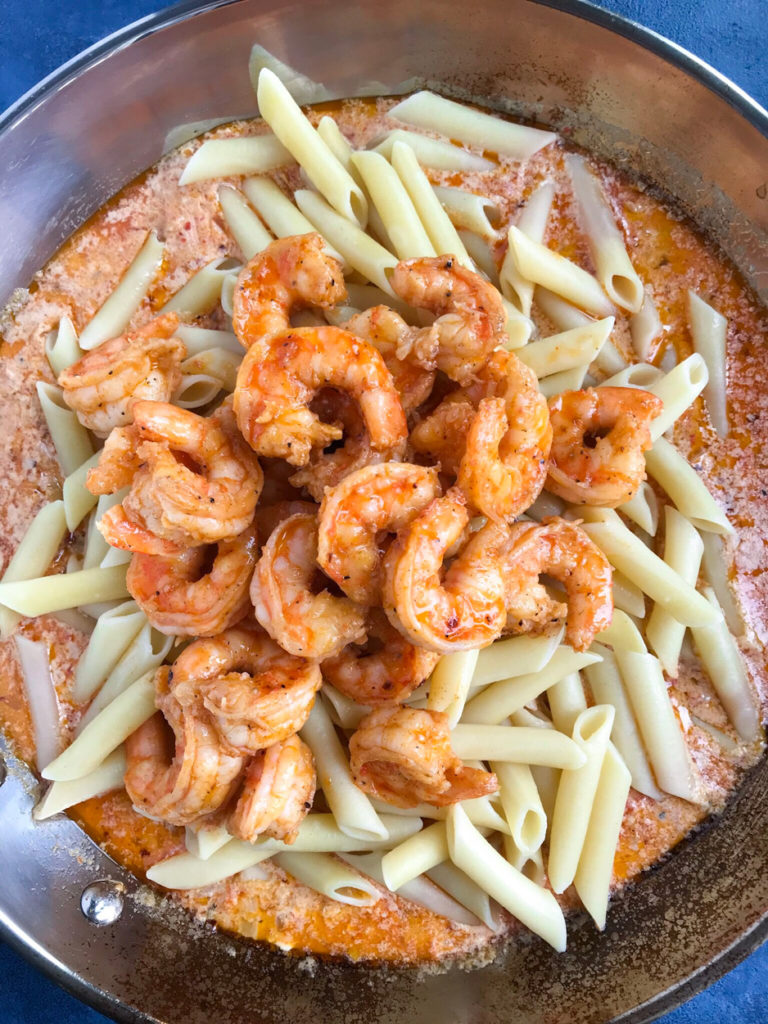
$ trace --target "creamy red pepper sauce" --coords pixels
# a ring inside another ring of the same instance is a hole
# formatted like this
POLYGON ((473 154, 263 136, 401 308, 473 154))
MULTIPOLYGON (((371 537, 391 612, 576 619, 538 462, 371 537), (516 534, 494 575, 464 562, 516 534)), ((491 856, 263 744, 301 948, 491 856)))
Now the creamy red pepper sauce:
MULTIPOLYGON (((111 292, 152 228, 166 241, 166 257, 132 324, 143 324, 200 268, 219 255, 243 258, 221 215, 216 196, 220 179, 178 188, 179 175, 200 139, 182 146, 120 192, 66 243, 26 289, 16 295, 0 320, 0 400, 9 441, 0 453, 0 522, 0 567, 3 571, 36 511, 60 494, 61 475, 34 389, 38 380, 54 380, 43 351, 45 336, 66 314, 80 331, 111 292)), ((741 646, 757 696, 764 708, 768 672, 763 651, 768 637, 768 391, 763 384, 768 370, 768 316, 728 261, 652 190, 627 180, 608 165, 593 162, 611 201, 637 273, 653 290, 665 330, 651 358, 658 364, 669 347, 681 358, 692 352, 684 296, 691 287, 728 318, 728 397, 731 432, 724 441, 713 432, 700 399, 678 424, 676 439, 738 531, 727 547, 731 582, 748 625, 741 646)), ((458 925, 387 892, 373 907, 361 909, 334 902, 295 882, 282 869, 266 864, 266 879, 241 875, 204 890, 173 894, 188 909, 224 928, 287 948, 396 962, 448 961, 459 957, 492 955, 492 934, 487 928, 458 925)), ((759 750, 740 746, 707 678, 688 656, 670 692, 707 797, 700 807, 670 796, 656 802, 631 790, 614 865, 614 886, 619 887, 659 859, 708 814, 719 809, 759 750), (726 750, 691 715, 729 735, 734 749, 726 750)), ((459 186, 493 197, 506 225, 540 181, 553 179, 558 188, 545 242, 593 271, 587 240, 580 230, 564 164, 562 142, 546 148, 522 165, 486 153, 495 163, 493 171, 471 174, 428 171, 433 183, 459 186)), ((182 830, 153 822, 133 812, 124 790, 81 803, 70 814, 101 847, 136 875, 184 848, 182 830)), ((83 709, 71 696, 72 671, 87 638, 50 616, 21 623, 21 634, 48 642, 61 717, 62 745, 69 741, 83 709)), ((15 647, 12 639, 0 645, 0 721, 20 757, 34 764, 33 734, 15 647)), ((314 120, 331 111, 354 146, 362 146, 394 125, 385 118, 390 100, 366 100, 319 106, 309 113, 314 120)), ((205 137, 259 134, 266 129, 260 122, 240 122, 218 128, 205 137)), ((628 359, 632 358, 627 321, 620 315, 612 339, 628 359)), ((299 187, 297 167, 276 170, 274 177, 285 188, 299 187)), ((52 571, 59 570, 67 552, 82 545, 82 527, 65 545, 52 571)), ((223 327, 221 310, 199 320, 200 326, 223 327)), ((507 241, 501 241, 494 252, 499 263, 507 241)), ((544 317, 537 317, 545 335, 550 332, 544 317)))

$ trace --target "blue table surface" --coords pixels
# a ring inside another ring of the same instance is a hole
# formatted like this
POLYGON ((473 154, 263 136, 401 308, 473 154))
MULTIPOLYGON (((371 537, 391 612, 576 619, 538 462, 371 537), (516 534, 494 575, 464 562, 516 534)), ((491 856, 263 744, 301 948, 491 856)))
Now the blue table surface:
MULTIPOLYGON (((9 104, 64 61, 111 32, 167 5, 151 0, 0 0, 0 110, 9 104)), ((714 66, 764 105, 768 105, 768 79, 765 56, 768 45, 768 9, 763 0, 703 0, 600 0, 599 5, 643 24, 674 40, 714 66)), ((5 945, 0 944, 0 1020, 5 1024, 99 1024, 107 1019, 60 990, 5 945)), ((762 1024, 768 1021, 768 944, 713 986, 664 1018, 664 1024, 762 1024)))

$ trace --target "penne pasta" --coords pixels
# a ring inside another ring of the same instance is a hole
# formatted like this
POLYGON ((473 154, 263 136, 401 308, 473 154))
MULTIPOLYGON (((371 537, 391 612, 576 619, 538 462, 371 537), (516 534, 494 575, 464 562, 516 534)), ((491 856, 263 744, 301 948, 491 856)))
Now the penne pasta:
POLYGON ((345 730, 355 730, 364 717, 372 711, 371 707, 359 704, 336 689, 326 681, 323 685, 322 691, 328 702, 330 715, 336 725, 345 730))
MULTIPOLYGON (((67 526, 65 518, 64 502, 60 500, 44 504, 29 525, 10 560, 2 577, 2 585, 42 576, 52 563, 67 532, 67 526)), ((7 639, 14 631, 23 616, 5 607, 0 607, 0 638, 7 639)))
MULTIPOLYGON (((703 553, 703 543, 695 527, 675 508, 668 505, 665 509, 665 537, 664 560, 687 584, 696 587, 703 553)), ((678 675, 678 664, 686 627, 669 614, 663 607, 655 605, 646 626, 645 635, 649 646, 659 659, 666 674, 675 680, 678 675)), ((727 631, 727 627, 722 622, 722 627, 727 631)))
POLYGON ((492 170, 496 164, 489 160, 452 143, 407 130, 396 129, 389 132, 382 141, 374 147, 374 151, 381 153, 394 164, 394 151, 399 146, 406 146, 414 153, 418 163, 434 169, 452 171, 483 171, 492 170))
MULTIPOLYGON (((463 801, 462 804, 470 819, 476 826, 508 834, 510 829, 505 820, 492 804, 490 797, 480 797, 463 801)), ((402 815, 410 817, 419 817, 437 821, 445 820, 447 813, 447 808, 424 803, 420 803, 408 808, 395 807, 373 797, 371 801, 378 813, 402 815)))
POLYGON ((346 755, 338 738, 332 721, 321 698, 316 698, 310 715, 301 730, 301 736, 310 748, 315 758, 318 782, 341 831, 358 840, 383 839, 387 834, 385 828, 367 796, 355 785, 346 755))
POLYGON ((593 644, 592 650, 601 655, 602 660, 584 670, 596 703, 613 706, 615 715, 611 738, 631 774, 632 786, 638 791, 658 801, 663 797, 656 784, 637 724, 613 652, 599 644, 593 644))
POLYGON ((645 619, 645 600, 642 590, 627 579, 620 571, 614 569, 612 577, 612 586, 614 606, 625 613, 639 619, 645 619))
POLYGON ((584 326, 532 342, 516 355, 541 378, 549 375, 576 368, 580 368, 591 363, 597 354, 609 338, 615 322, 613 317, 607 317, 584 326))
POLYGON ((78 726, 80 732, 106 707, 140 677, 160 666, 168 656, 173 645, 173 638, 161 633, 152 627, 149 622, 145 622, 125 650, 120 658, 108 674, 103 684, 96 694, 78 726))
POLYGON ((476 667, 470 685, 474 689, 509 678, 515 673, 526 675, 539 672, 548 664, 561 642, 564 635, 564 627, 554 633, 541 636, 519 636, 497 641, 479 652, 476 667))
POLYGON ((694 803, 699 802, 698 789, 690 756, 670 698, 659 660, 651 654, 616 650, 616 659, 657 783, 663 791, 694 803))
POLYGON ((187 377, 195 375, 206 376, 214 383, 218 384, 219 389, 230 392, 235 388, 237 372, 242 361, 243 349, 236 353, 223 348, 213 348, 206 351, 202 351, 190 356, 181 363, 182 374, 187 377))
POLYGON ((81 333, 79 341, 81 349, 89 351, 105 341, 118 336, 126 329, 132 317, 146 296, 165 253, 165 245, 159 241, 155 232, 150 230, 143 244, 117 285, 81 333))
POLYGON ((658 367, 643 363, 635 363, 627 366, 610 377, 600 382, 599 386, 616 386, 637 387, 645 389, 649 389, 663 379, 665 372, 658 367))
POLYGON ((446 822, 448 847, 453 863, 514 916, 558 951, 564 951, 566 944, 566 928, 561 908, 550 891, 535 884, 509 864, 480 834, 470 822, 460 805, 452 805, 446 822))
POLYGON ((707 366, 708 380, 704 389, 704 398, 712 425, 721 437, 725 437, 729 431, 726 395, 726 345, 727 319, 694 292, 689 290, 688 295, 689 321, 694 351, 702 357, 707 366))
POLYGON ((466 705, 463 721, 472 724, 498 724, 514 712, 520 709, 571 672, 577 671, 599 660, 599 656, 587 652, 579 653, 564 645, 557 648, 544 668, 538 671, 493 683, 466 705))
POLYGON ((629 320, 630 334, 634 350, 639 360, 646 362, 650 359, 654 343, 664 331, 654 299, 650 291, 646 288, 641 307, 629 320))
POLYGON ((623 503, 618 507, 619 511, 652 537, 656 535, 659 519, 659 509, 658 500, 652 487, 647 481, 643 481, 631 499, 623 503))
POLYGON ((358 907, 370 907, 381 898, 381 893, 371 880, 329 853, 287 852, 275 856, 274 861, 277 865, 301 883, 337 902, 358 907))
MULTIPOLYGON (((702 664, 724 709, 740 738, 745 742, 752 743, 762 740, 762 733, 758 704, 749 682, 739 650, 722 616, 716 624, 692 629, 693 641, 702 664)), ((710 587, 705 590, 705 597, 719 610, 716 595, 710 587)))
MULTIPOLYGON (((554 728, 568 736, 571 735, 576 719, 587 707, 583 686, 579 673, 575 672, 567 675, 561 680, 547 689, 547 699, 554 728)), ((567 767, 562 764, 558 767, 567 767)))
POLYGON ((573 740, 581 749, 584 755, 582 767, 563 771, 559 782, 551 827, 547 868, 550 882, 555 893, 562 893, 573 882, 582 852, 594 803, 604 758, 610 738, 614 717, 614 708, 609 705, 597 705, 582 712, 575 721, 572 734, 573 740))
POLYGON ((544 287, 589 313, 608 318, 613 312, 613 306, 602 290, 597 280, 577 265, 560 254, 529 238, 515 226, 509 228, 509 245, 516 270, 523 279, 544 287))
MULTIPOLYGON (((222 185, 218 192, 219 203, 229 230, 247 261, 272 243, 273 238, 240 191, 229 185, 222 185)), ((224 280, 221 285, 223 294, 224 280)))
MULTIPOLYGON (((491 902, 487 892, 449 861, 447 860, 428 871, 426 878, 435 883, 461 905, 466 908, 490 930, 497 933, 502 929, 503 925, 497 906, 491 902)), ((402 895, 406 887, 402 887, 398 895, 402 895)))
POLYGON ((293 196, 298 206, 315 228, 343 257, 348 264, 388 295, 392 294, 387 272, 392 270, 398 262, 395 256, 363 231, 356 224, 340 215, 320 196, 308 190, 297 190, 293 196))
POLYGON ((38 821, 46 820, 56 814, 84 801, 122 787, 126 764, 124 748, 120 746, 107 756, 101 764, 82 777, 68 781, 57 781, 50 784, 43 797, 32 811, 33 818, 38 821))
POLYGON ((381 816, 384 834, 381 838, 363 838, 351 836, 341 830, 332 814, 320 813, 310 813, 299 826, 298 835, 293 844, 286 844, 280 840, 265 838, 258 839, 254 845, 262 849, 268 849, 274 852, 350 852, 383 849, 389 849, 418 832, 422 826, 421 819, 387 814, 381 816))
POLYGON ((202 888, 253 867, 273 856, 274 852, 257 848, 248 843, 231 840, 206 859, 200 859, 188 852, 176 855, 153 865, 147 872, 147 880, 168 889, 181 890, 202 888))
POLYGON ((128 488, 121 488, 120 491, 110 494, 101 495, 97 502, 96 508, 90 518, 87 529, 81 569, 89 569, 99 566, 110 547, 97 528, 97 523, 104 513, 121 502, 128 492, 128 488))
POLYGON ((511 836, 516 848, 527 858, 540 848, 545 838, 547 829, 547 817, 530 767, 526 765, 491 760, 490 767, 499 780, 499 795, 511 836))
POLYGON ((475 650, 453 652, 441 657, 430 678, 427 709, 445 712, 448 716, 450 728, 454 729, 461 717, 477 664, 479 651, 475 650))
POLYGON ((60 388, 45 382, 37 382, 36 387, 38 397, 56 452, 58 462, 62 472, 67 477, 89 459, 93 453, 93 446, 89 435, 78 419, 76 414, 67 406, 60 388))
MULTIPOLYGON (((544 182, 529 197, 518 218, 516 227, 529 238, 538 243, 543 243, 546 231, 547 223, 554 194, 554 183, 544 182)), ((507 251, 500 270, 500 286, 503 296, 515 306, 524 315, 530 318, 534 289, 534 284, 522 277, 517 269, 510 247, 507 251)))
POLYGON ((457 188, 441 186, 433 186, 433 191, 454 225, 474 233, 485 239, 495 237, 501 222, 501 213, 499 207, 488 197, 457 188))
MULTIPOLYGON (((187 358, 189 359, 201 354, 216 350, 229 353, 242 358, 244 350, 233 332, 220 330, 207 329, 181 323, 174 334, 184 343, 187 350, 187 358)), ((232 277, 233 271, 229 270, 224 279, 232 277)))
MULTIPOLYGON (((562 332, 586 326, 593 322, 591 317, 553 292, 546 288, 539 286, 534 289, 534 297, 536 306, 552 323, 557 330, 562 332)), ((514 259, 511 263, 514 267, 514 259)))
POLYGON ((459 724, 451 732, 451 742, 454 752, 463 760, 492 760, 530 765, 541 765, 559 768, 576 769, 584 763, 584 759, 577 746, 565 735, 555 730, 544 731, 534 728, 500 725, 459 724))
POLYGON ((200 860, 207 860, 233 838, 225 827, 212 825, 201 825, 199 828, 196 822, 191 826, 186 826, 185 833, 185 845, 189 853, 200 860))
POLYGON ((625 526, 613 510, 599 510, 604 513, 613 512, 601 522, 585 522, 582 527, 615 567, 646 594, 662 606, 679 621, 685 625, 705 625, 717 620, 717 613, 695 589, 686 583, 625 526))
MULTIPOLYGON (((481 272, 498 290, 499 284, 499 276, 493 253, 487 241, 476 233, 462 229, 459 233, 462 245, 471 258, 475 269, 481 272)), ((513 308, 513 313, 516 317, 521 315, 513 308)))
POLYGON ((77 702, 83 702, 89 699, 110 674, 140 630, 147 622, 146 617, 133 600, 125 602, 106 612, 98 618, 87 647, 78 661, 74 676, 73 697, 77 702))
POLYGON ((384 883, 391 891, 396 892, 404 885, 448 859, 447 829, 444 821, 438 821, 409 837, 382 856, 381 867, 384 883))
POLYGON ((527 510, 526 515, 538 521, 547 516, 559 516, 563 514, 566 506, 564 501, 558 497, 546 491, 541 491, 533 505, 527 510))
POLYGON ((583 157, 573 153, 565 155, 565 163, 570 175, 574 194, 596 268, 597 279, 611 300, 617 305, 631 313, 637 313, 641 308, 644 296, 643 285, 629 258, 623 236, 616 223, 608 202, 598 181, 588 168, 583 157))
POLYGON ((505 121, 496 115, 476 110, 425 90, 410 95, 388 111, 388 116, 411 125, 436 132, 448 138, 518 160, 527 160, 534 154, 557 139, 557 134, 505 121))
POLYGON ((534 331, 533 322, 522 314, 507 300, 502 297, 502 301, 507 313, 507 319, 504 329, 507 335, 507 340, 502 343, 504 348, 514 351, 526 345, 534 331))
POLYGON ((683 455, 663 437, 659 437, 646 455, 646 467, 648 472, 664 490, 680 512, 700 530, 721 534, 732 533, 733 529, 728 520, 693 467, 683 455))
POLYGON ((539 390, 548 399, 553 397, 565 391, 582 389, 584 385, 588 364, 551 374, 539 380, 539 390))
POLYGON ((76 331, 69 316, 63 316, 59 322, 58 326, 48 334, 45 341, 44 350, 47 359, 56 379, 66 369, 82 357, 83 352, 79 345, 76 331))
POLYGON ((406 189, 392 165, 381 154, 371 151, 360 151, 353 154, 351 158, 353 165, 361 176, 367 192, 382 221, 385 230, 399 259, 437 255, 418 213, 406 189))
POLYGON ((96 452, 66 477, 62 486, 62 495, 64 503, 64 510, 67 528, 72 533, 88 513, 97 504, 98 496, 90 492, 86 486, 88 472, 98 464, 100 452, 96 452))
POLYGON ((653 420, 650 426, 652 441, 657 441, 689 407, 704 389, 708 381, 708 370, 702 357, 695 353, 676 366, 656 383, 649 386, 648 390, 663 400, 664 406, 662 413, 653 420))
POLYGON ((613 375, 621 371, 627 367, 627 361, 610 340, 599 350, 593 361, 593 366, 596 371, 607 376, 613 375))
MULTIPOLYGON (((247 178, 243 184, 243 190, 248 200, 277 239, 314 232, 313 226, 289 198, 271 178, 264 176, 247 178)), ((329 254, 343 263, 341 255, 328 246, 329 254)))
POLYGON ((193 274, 191 278, 165 303, 160 312, 177 312, 196 317, 208 313, 219 304, 223 280, 227 273, 240 265, 230 257, 218 257, 193 274))
POLYGON ((286 148, 294 157, 317 190, 340 215, 364 227, 367 220, 367 203, 363 192, 310 123, 284 85, 272 71, 264 67, 258 76, 257 94, 260 114, 286 148))
POLYGON ((0 583, 0 604, 26 616, 38 616, 63 609, 74 608, 91 603, 123 599, 129 596, 125 583, 126 565, 104 569, 99 567, 70 573, 63 573, 26 580, 0 583))
POLYGON ((238 138, 210 139, 203 142, 188 161, 179 180, 179 185, 183 186, 208 179, 259 174, 293 162, 293 157, 274 134, 268 133, 262 135, 238 138))
POLYGON ((630 773, 613 744, 609 743, 603 759, 598 783, 586 833, 574 880, 574 884, 579 897, 600 931, 604 931, 616 849, 630 786, 630 773))
POLYGON ((454 225, 440 202, 420 164, 415 151, 408 145, 401 141, 395 141, 391 146, 388 156, 404 187, 426 231, 435 252, 440 255, 452 254, 465 267, 473 270, 472 261, 454 225))
POLYGON ((60 752, 61 746, 60 714, 57 694, 51 672, 51 649, 47 641, 33 640, 22 634, 14 636, 16 652, 21 672, 22 687, 31 722, 36 766, 41 769, 60 752))
POLYGON ((80 778, 92 772, 140 726, 155 713, 154 669, 138 679, 98 714, 60 755, 42 770, 43 778, 54 781, 69 781, 80 778))
POLYGON ((718 603, 722 610, 729 629, 734 636, 739 637, 744 634, 744 623, 741 612, 728 578, 728 570, 723 549, 724 545, 722 538, 713 533, 703 531, 701 535, 704 548, 702 563, 704 573, 717 598, 718 603))

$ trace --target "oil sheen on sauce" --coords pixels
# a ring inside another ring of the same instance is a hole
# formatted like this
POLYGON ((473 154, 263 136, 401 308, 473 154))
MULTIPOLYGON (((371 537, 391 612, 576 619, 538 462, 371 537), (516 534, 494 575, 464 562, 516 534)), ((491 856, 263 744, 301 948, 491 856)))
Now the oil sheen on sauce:
MULTIPOLYGON (((144 323, 199 268, 218 256, 242 257, 221 216, 216 196, 219 180, 178 188, 177 180, 198 139, 165 156, 158 165, 125 188, 76 233, 37 276, 28 291, 17 294, 1 320, 0 403, 13 433, 0 454, 0 522, 0 566, 3 570, 32 517, 44 503, 59 496, 61 477, 35 394, 36 381, 53 379, 43 353, 44 336, 66 313, 80 330, 111 292, 150 228, 167 242, 164 263, 134 323, 144 323)), ((742 651, 764 707, 767 671, 763 653, 768 637, 768 501, 768 389, 759 385, 768 371, 768 317, 732 267, 693 228, 643 186, 627 181, 608 165, 595 164, 610 198, 638 273, 652 287, 664 329, 652 361, 659 363, 669 347, 681 358, 691 352, 685 305, 686 290, 693 288, 728 318, 730 436, 721 441, 710 427, 700 400, 677 427, 676 439, 738 530, 727 550, 731 579, 748 625, 742 651)), ((286 948, 393 961, 423 962, 492 955, 493 937, 489 929, 455 924, 388 893, 369 909, 353 908, 319 896, 268 863, 266 879, 241 875, 205 890, 174 895, 185 907, 220 926, 286 948)), ((735 738, 709 683, 688 656, 670 692, 708 798, 700 808, 670 796, 657 803, 631 790, 614 867, 614 884, 618 887, 651 865, 711 811, 717 810, 758 752, 738 747, 728 753, 691 716, 735 738)), ((593 270, 586 240, 579 230, 559 144, 537 154, 524 166, 486 154, 497 163, 493 171, 469 174, 429 171, 433 183, 459 186, 494 197, 505 225, 542 179, 559 185, 546 242, 593 270)), ((74 807, 72 817, 111 855, 140 877, 150 865, 183 849, 183 833, 136 815, 122 790, 74 807)), ((21 625, 23 634, 49 643, 61 715, 62 743, 69 741, 83 709, 72 700, 70 680, 85 638, 50 616, 21 625)), ((34 761, 34 742, 13 640, 0 644, 0 719, 20 757, 34 761)), ((313 108, 313 120, 331 111, 352 143, 360 147, 392 126, 385 119, 389 100, 355 100, 313 108)), ((211 137, 264 132, 261 122, 239 122, 216 129, 211 137)), ((627 321, 619 316, 613 340, 630 357, 627 321)), ((275 172, 277 182, 292 189, 300 184, 296 167, 275 172)), ((201 326, 223 326, 220 311, 200 320, 201 326)), ((67 551, 82 546, 82 530, 67 540, 67 551)), ((499 261, 507 242, 501 241, 495 253, 499 261)))

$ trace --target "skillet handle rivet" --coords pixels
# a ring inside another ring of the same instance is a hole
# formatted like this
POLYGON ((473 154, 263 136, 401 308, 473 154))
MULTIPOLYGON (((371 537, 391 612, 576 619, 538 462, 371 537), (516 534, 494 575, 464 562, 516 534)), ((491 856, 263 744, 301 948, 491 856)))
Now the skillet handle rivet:
POLYGON ((105 926, 115 923, 120 917, 123 911, 124 903, 124 887, 121 882, 108 879, 103 879, 94 882, 85 887, 81 895, 80 904, 82 912, 89 922, 98 926, 105 926))

